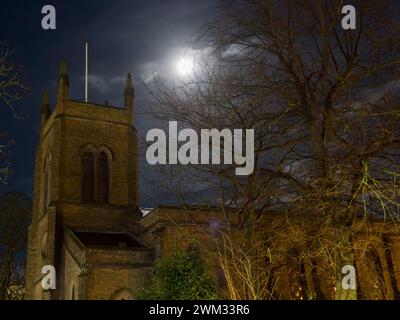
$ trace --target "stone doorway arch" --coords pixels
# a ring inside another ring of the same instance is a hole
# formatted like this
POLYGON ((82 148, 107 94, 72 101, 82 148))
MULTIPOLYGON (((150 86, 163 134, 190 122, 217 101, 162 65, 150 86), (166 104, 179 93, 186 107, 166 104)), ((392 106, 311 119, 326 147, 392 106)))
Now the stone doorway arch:
POLYGON ((133 295, 132 291, 128 288, 122 288, 113 293, 115 294, 113 294, 110 298, 112 300, 133 300, 133 295))

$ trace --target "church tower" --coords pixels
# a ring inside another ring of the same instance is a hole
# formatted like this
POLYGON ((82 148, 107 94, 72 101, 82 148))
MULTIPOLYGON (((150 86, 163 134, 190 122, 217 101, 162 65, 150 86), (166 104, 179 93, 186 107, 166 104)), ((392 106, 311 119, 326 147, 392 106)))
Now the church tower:
POLYGON ((120 108, 76 101, 69 98, 69 79, 66 61, 62 62, 57 87, 57 100, 53 111, 50 107, 49 95, 45 92, 40 113, 40 139, 36 151, 35 177, 32 222, 29 229, 26 277, 26 299, 90 299, 133 298, 132 288, 137 287, 149 269, 153 259, 153 252, 145 246, 139 238, 140 227, 137 222, 141 215, 139 210, 137 133, 132 124, 134 112, 134 91, 131 74, 128 74, 124 96, 124 108, 120 108), (45 291, 42 285, 42 268, 46 265, 53 265, 56 271, 56 289, 45 291))

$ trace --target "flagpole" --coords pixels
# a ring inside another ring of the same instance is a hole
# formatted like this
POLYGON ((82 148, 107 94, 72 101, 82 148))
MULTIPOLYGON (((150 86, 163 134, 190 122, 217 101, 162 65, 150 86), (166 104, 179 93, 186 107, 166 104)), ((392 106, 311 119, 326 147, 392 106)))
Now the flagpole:
POLYGON ((88 100, 88 42, 85 42, 85 101, 87 104, 88 100))

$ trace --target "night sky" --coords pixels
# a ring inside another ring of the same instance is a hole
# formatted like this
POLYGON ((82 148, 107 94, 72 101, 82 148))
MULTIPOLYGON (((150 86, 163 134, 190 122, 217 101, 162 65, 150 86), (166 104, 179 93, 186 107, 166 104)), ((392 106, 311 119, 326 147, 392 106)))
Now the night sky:
MULTIPOLYGON (((0 105, 0 132, 7 132, 9 139, 16 140, 11 149, 11 158, 12 172, 7 185, 0 185, 0 194, 9 191, 22 191, 32 195, 33 190, 34 154, 39 135, 39 113, 43 90, 49 90, 52 108, 54 108, 56 88, 60 61, 65 58, 68 62, 70 81, 70 99, 84 100, 84 42, 89 41, 89 102, 102 104, 107 99, 112 106, 123 106, 123 92, 127 73, 131 71, 135 80, 135 123, 141 139, 152 125, 151 120, 146 115, 148 95, 143 84, 150 81, 152 74, 157 73, 163 76, 173 73, 171 67, 193 39, 200 28, 214 17, 216 1, 198 0, 148 0, 144 1, 128 0, 107 1, 103 0, 62 1, 2 0, 0 12, 0 40, 7 40, 11 46, 17 48, 17 54, 13 57, 13 61, 23 65, 31 90, 21 101, 16 104, 22 119, 17 119, 4 104, 0 105), (46 3, 55 6, 57 14, 57 30, 43 30, 41 26, 42 15, 41 10, 46 3)), ((142 159, 140 166, 141 207, 151 207, 171 201, 168 192, 154 187, 153 175, 142 159)))

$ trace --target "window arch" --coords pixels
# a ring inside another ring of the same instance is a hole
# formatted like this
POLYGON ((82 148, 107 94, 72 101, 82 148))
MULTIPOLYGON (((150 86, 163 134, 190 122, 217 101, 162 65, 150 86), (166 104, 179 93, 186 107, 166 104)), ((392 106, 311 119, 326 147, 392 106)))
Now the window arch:
POLYGON ((374 246, 370 245, 368 246, 368 250, 366 253, 367 261, 370 265, 369 267, 373 274, 372 279, 373 284, 378 290, 381 297, 385 297, 386 295, 386 285, 385 280, 383 276, 383 269, 380 257, 374 246))
POLYGON ((46 213, 48 208, 49 196, 49 172, 48 168, 46 168, 44 174, 44 187, 43 204, 43 213, 46 213))
POLYGON ((97 190, 97 195, 98 203, 101 204, 105 204, 109 203, 109 161, 107 155, 103 150, 98 156, 97 163, 97 181, 98 185, 97 190))
POLYGON ((48 235, 46 231, 42 239, 42 249, 41 254, 43 261, 47 262, 48 251, 47 246, 48 248, 47 242, 48 244, 48 235))
POLYGON ((400 292, 397 283, 395 270, 393 261, 392 256, 392 250, 391 252, 392 245, 389 238, 387 236, 383 236, 382 240, 384 248, 385 256, 388 268, 388 271, 394 296, 395 300, 398 300, 400 297, 400 292))
POLYGON ((94 202, 95 198, 94 199, 95 183, 95 158, 92 152, 85 152, 82 157, 82 202, 94 202))
POLYGON ((113 293, 110 298, 112 300, 133 300, 133 294, 131 290, 127 288, 121 288, 113 293))
POLYGON ((51 199, 51 169, 52 157, 51 152, 46 158, 45 163, 43 167, 42 183, 40 200, 41 204, 40 214, 41 216, 45 214, 46 213, 50 203, 51 199))
POLYGON ((75 287, 74 283, 72 286, 71 293, 71 300, 76 300, 75 287))

